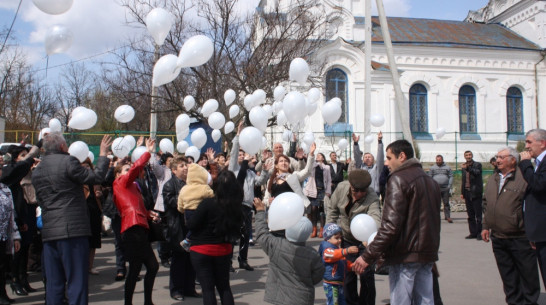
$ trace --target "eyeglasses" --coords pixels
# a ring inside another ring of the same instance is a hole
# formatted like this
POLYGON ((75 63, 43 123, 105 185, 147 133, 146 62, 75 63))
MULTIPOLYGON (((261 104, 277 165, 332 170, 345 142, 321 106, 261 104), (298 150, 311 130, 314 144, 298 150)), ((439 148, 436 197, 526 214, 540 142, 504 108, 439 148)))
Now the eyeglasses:
POLYGON ((351 191, 355 193, 362 193, 366 192, 366 189, 357 188, 351 187, 351 191))
POLYGON ((511 155, 503 155, 505 156, 501 155, 498 155, 494 157, 498 160, 499 158, 500 160, 504 159, 508 157, 511 157, 511 155))

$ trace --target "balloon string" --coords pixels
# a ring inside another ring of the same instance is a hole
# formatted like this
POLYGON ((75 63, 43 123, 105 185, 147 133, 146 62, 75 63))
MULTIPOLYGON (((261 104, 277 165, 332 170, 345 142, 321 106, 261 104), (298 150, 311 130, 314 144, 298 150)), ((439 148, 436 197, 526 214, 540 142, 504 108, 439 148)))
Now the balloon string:
POLYGON ((46 55, 46 68, 45 70, 46 74, 45 72, 45 76, 47 79, 48 65, 49 59, 49 55, 46 55))

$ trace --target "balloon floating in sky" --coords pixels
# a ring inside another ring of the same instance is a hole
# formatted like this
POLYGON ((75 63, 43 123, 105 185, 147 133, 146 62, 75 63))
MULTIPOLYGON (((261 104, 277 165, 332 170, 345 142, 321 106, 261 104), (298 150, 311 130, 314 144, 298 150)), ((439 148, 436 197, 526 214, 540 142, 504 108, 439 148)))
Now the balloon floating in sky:
POLYGON ((73 35, 70 29, 63 25, 55 25, 48 29, 46 34, 45 41, 45 45, 46 53, 49 55, 55 54, 62 53, 69 49, 72 44, 73 39, 73 35))
POLYGON ((304 59, 300 58, 296 58, 291 62, 289 70, 289 79, 292 81, 297 81, 302 87, 306 84, 308 77, 310 73, 310 69, 307 63, 304 59))
POLYGON ((165 153, 166 152, 173 154, 174 152, 174 145, 170 139, 165 138, 160 141, 159 146, 160 150, 165 153))
POLYGON ((381 114, 375 114, 371 116, 370 121, 371 124, 376 127, 380 127, 384 124, 385 120, 384 116, 381 114))
POLYGON ((153 75, 152 82, 153 86, 158 87, 165 84, 172 82, 179 74, 181 69, 176 67, 177 56, 172 54, 168 54, 163 56, 158 60, 154 66, 153 71, 153 75))
POLYGON ((197 35, 188 39, 184 44, 180 50, 177 63, 177 67, 182 68, 199 66, 205 64, 212 56, 214 52, 214 44, 212 40, 208 37, 203 35, 197 35))
POLYGON ((57 15, 62 14, 66 12, 70 9, 73 4, 73 0, 33 0, 34 5, 43 12, 52 15, 57 15))
POLYGON ((131 121, 134 117, 135 113, 134 108, 129 105, 120 105, 116 110, 114 114, 115 119, 120 122, 123 123, 127 123, 131 121))
POLYGON ((147 28, 154 40, 157 45, 159 46, 163 45, 164 41, 170 30, 172 26, 173 22, 173 16, 169 12, 162 8, 155 8, 150 11, 146 17, 145 23, 147 28))
POLYGON ((52 132, 62 132, 62 127, 61 123, 58 119, 54 118, 49 121, 49 128, 51 131, 52 132))
POLYGON ((97 120, 97 115, 93 110, 85 108, 80 106, 81 107, 77 107, 72 111, 71 118, 67 126, 74 129, 83 130, 90 129, 96 124, 97 120))
POLYGON ((68 151, 70 155, 76 157, 80 162, 80 163, 85 161, 89 154, 89 150, 88 146, 85 142, 79 141, 75 141, 77 142, 72 143, 69 148, 68 151))
POLYGON ((251 155, 256 154, 259 150, 261 146, 262 142, 262 132, 258 129, 254 127, 250 126, 243 129, 240 134, 239 138, 239 142, 242 149, 247 153, 251 155))

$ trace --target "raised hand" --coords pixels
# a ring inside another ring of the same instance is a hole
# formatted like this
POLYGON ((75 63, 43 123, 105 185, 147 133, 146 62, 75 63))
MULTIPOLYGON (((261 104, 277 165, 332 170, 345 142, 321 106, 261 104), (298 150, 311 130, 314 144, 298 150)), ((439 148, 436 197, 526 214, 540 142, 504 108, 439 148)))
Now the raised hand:
POLYGON ((360 137, 360 136, 355 134, 354 132, 352 135, 353 142, 355 142, 355 143, 359 141, 360 137))
POLYGON ((108 152, 109 152, 109 148, 113 141, 111 137, 108 135, 104 135, 101 142, 100 147, 99 155, 102 156, 107 156, 108 152))

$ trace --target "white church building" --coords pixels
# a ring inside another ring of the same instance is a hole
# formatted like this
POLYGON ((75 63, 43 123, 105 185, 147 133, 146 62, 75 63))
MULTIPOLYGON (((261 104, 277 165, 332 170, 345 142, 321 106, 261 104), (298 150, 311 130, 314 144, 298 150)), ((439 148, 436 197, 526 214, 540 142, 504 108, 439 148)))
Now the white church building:
MULTIPOLYGON (((470 11, 465 21, 452 21, 395 17, 387 17, 394 50, 394 54, 406 103, 403 115, 408 119, 413 137, 418 146, 422 161, 432 162, 437 154, 442 154, 447 162, 464 162, 463 151, 472 150, 477 161, 487 162, 501 146, 516 146, 524 137, 525 132, 536 127, 546 128, 546 51, 546 1, 530 0, 490 0, 487 6, 477 11, 470 11), (439 128, 445 129, 446 135, 438 139, 435 134, 439 128)), ((361 147, 375 154, 377 147, 376 140, 371 144, 364 143, 364 136, 383 131, 385 144, 402 138, 402 129, 395 101, 395 94, 380 23, 377 17, 372 17, 372 42, 371 101, 365 101, 364 36, 364 14, 362 1, 344 0, 321 0, 327 11, 337 12, 337 19, 330 22, 332 36, 326 45, 312 55, 327 61, 323 76, 325 101, 335 97, 343 99, 343 114, 339 122, 331 126, 325 125, 319 109, 306 123, 306 130, 314 131, 319 151, 327 155, 343 136, 349 140, 352 131, 361 135, 361 147), (369 124, 370 116, 381 113, 385 118, 385 124, 378 128, 369 124), (343 17, 339 18, 340 7, 343 17)), ((280 134, 273 133, 273 141, 280 140, 280 134)), ((342 155, 352 158, 349 148, 342 155)), ((259 6, 266 6, 269 1, 263 0, 259 6)))

